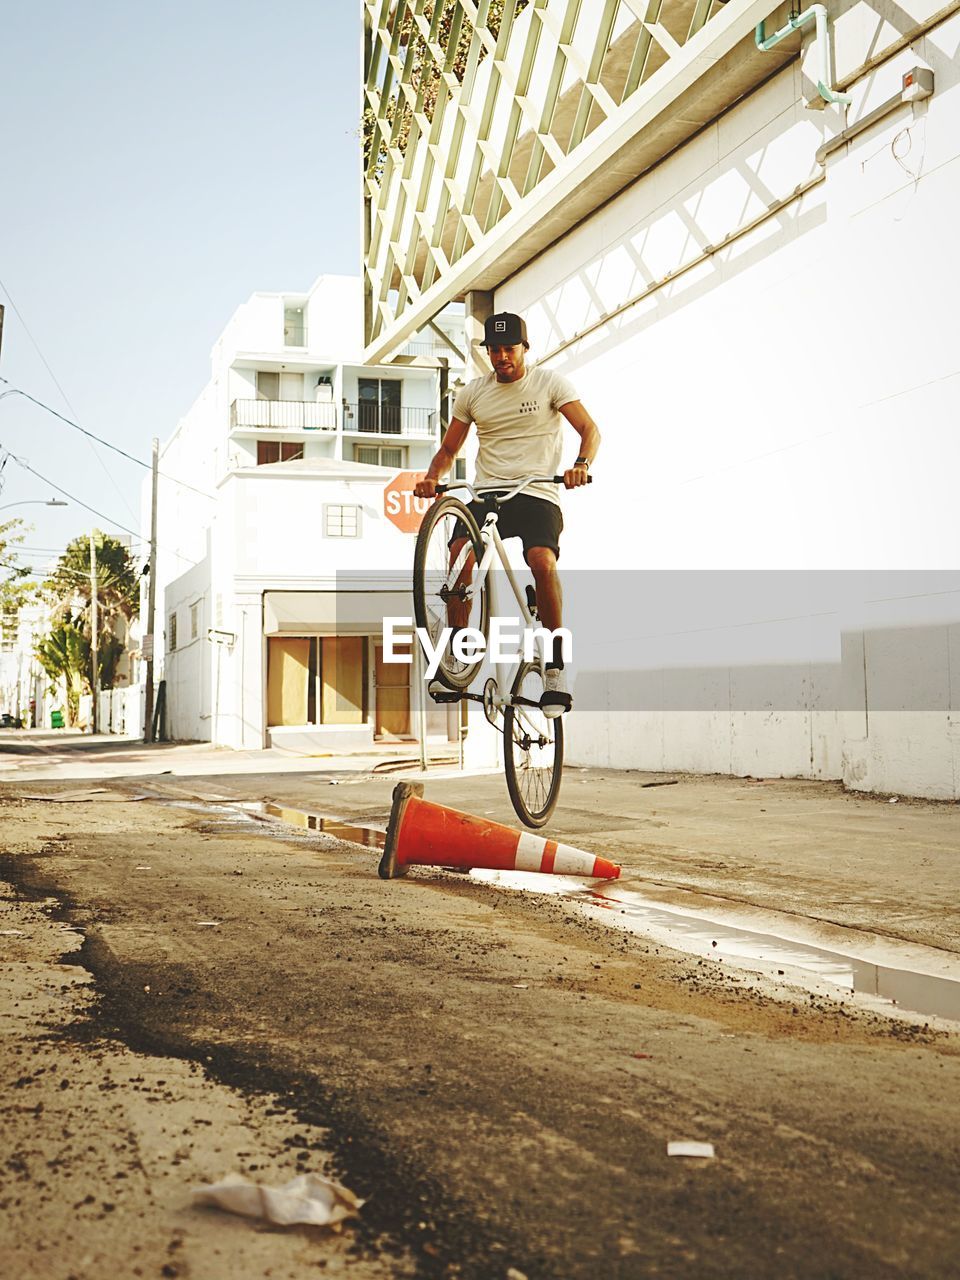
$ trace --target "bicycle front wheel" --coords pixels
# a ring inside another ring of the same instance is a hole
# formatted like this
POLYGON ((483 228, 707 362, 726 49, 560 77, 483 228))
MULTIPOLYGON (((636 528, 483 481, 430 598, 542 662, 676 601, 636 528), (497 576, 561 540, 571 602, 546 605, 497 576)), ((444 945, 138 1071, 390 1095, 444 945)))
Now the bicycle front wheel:
POLYGON ((523 663, 513 685, 511 701, 504 709, 504 763, 507 788, 516 813, 527 826, 537 828, 545 825, 556 805, 560 788, 563 757, 563 717, 548 718, 538 706, 544 687, 543 674, 534 663, 523 663))
POLYGON ((439 649, 439 666, 435 678, 451 690, 465 690, 482 666, 483 654, 463 660, 454 653, 453 646, 457 633, 469 627, 479 631, 486 641, 488 625, 487 582, 477 590, 474 583, 476 568, 482 558, 483 546, 476 521, 467 507, 456 498, 445 496, 434 503, 423 519, 417 538, 414 561, 413 594, 416 625, 425 631, 434 650, 439 649))

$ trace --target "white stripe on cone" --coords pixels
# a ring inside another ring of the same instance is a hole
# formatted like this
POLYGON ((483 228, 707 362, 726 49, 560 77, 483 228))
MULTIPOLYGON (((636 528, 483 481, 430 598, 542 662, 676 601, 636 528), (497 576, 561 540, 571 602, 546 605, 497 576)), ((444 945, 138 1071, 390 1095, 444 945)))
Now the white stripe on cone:
POLYGON ((539 872, 543 866, 543 858, 548 843, 554 844, 555 852, 552 870, 554 874, 568 874, 592 877, 596 874, 596 860, 595 856, 570 845, 549 841, 544 837, 526 832, 521 832, 518 839, 515 862, 515 870, 539 872))
POLYGON ((517 844, 515 866, 516 870, 532 871, 539 872, 547 841, 544 837, 526 832, 520 832, 517 844))
POLYGON ((558 844, 554 864, 554 873, 559 874, 585 874, 592 877, 595 872, 595 864, 596 860, 594 856, 574 847, 563 844, 558 844))

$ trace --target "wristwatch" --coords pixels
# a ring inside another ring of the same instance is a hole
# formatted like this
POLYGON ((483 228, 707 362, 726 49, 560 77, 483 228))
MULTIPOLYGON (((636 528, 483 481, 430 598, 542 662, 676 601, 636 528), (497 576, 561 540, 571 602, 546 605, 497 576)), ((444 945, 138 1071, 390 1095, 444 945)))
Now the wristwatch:
POLYGON ((574 466, 583 466, 589 469, 590 465, 589 459, 581 455, 575 459, 574 466))

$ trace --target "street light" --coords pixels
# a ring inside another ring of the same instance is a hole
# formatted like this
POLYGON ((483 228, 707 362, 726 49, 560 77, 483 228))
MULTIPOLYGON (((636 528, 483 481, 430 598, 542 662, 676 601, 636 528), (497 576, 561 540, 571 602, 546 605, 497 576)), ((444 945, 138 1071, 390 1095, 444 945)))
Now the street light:
POLYGON ((70 504, 62 499, 53 498, 46 500, 24 500, 0 506, 0 510, 5 510, 16 506, 25 505, 44 505, 48 507, 66 507, 70 504))

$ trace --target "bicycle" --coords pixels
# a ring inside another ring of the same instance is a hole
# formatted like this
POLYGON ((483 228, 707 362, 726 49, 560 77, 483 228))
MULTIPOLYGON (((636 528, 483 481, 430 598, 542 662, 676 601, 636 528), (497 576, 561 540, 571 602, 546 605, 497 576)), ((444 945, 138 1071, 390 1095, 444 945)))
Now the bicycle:
POLYGON ((496 674, 486 680, 481 694, 468 689, 482 666, 491 617, 496 617, 495 580, 489 571, 497 556, 517 601, 522 628, 534 628, 538 620, 533 586, 522 592, 497 529, 499 506, 535 483, 563 483, 563 476, 525 478, 507 491, 502 485, 477 488, 463 481, 437 485, 438 498, 423 518, 416 542, 413 587, 415 622, 429 636, 431 648, 438 652, 439 665, 435 677, 446 691, 434 693, 436 702, 476 701, 482 703, 486 718, 504 737, 504 771, 509 795, 515 811, 526 826, 543 827, 558 802, 563 755, 563 717, 548 718, 539 707, 544 686, 545 659, 543 635, 534 633, 534 659, 519 658, 515 664, 494 663, 496 674), (481 528, 464 502, 448 494, 451 489, 467 489, 475 500, 484 501, 487 511, 481 528), (461 642, 459 657, 455 649, 458 635, 470 626, 484 637, 484 649, 470 656, 461 642), (461 546, 452 551, 457 523, 467 530, 461 546), (440 649, 441 639, 448 628, 452 630, 440 649))

